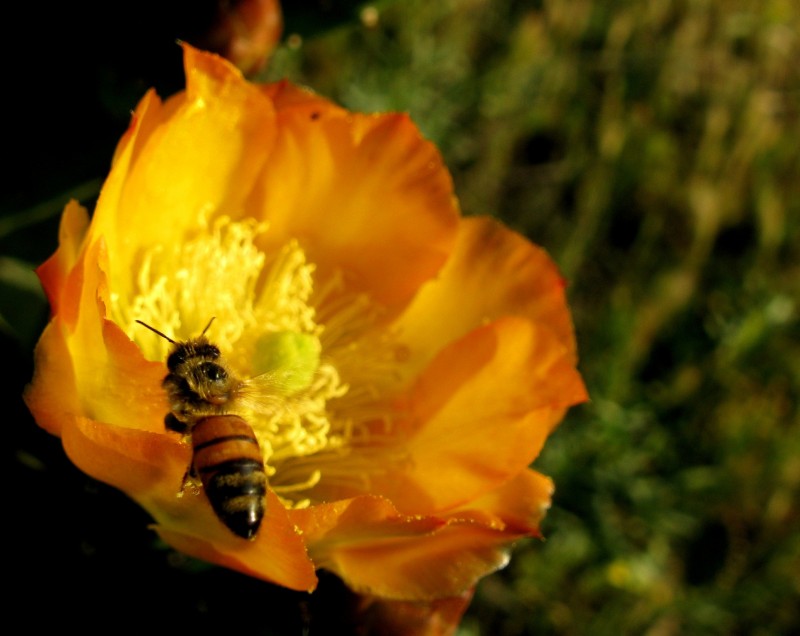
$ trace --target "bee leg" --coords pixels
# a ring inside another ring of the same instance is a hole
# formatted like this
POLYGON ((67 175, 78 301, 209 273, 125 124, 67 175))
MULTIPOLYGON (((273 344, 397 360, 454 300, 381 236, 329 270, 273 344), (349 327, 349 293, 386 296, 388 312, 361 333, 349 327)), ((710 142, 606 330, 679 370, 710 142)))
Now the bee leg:
POLYGON ((197 473, 193 463, 192 462, 184 475, 179 493, 181 497, 188 487, 192 491, 196 491, 201 486, 201 481, 197 473))
POLYGON ((184 433, 188 432, 189 427, 187 423, 180 420, 172 413, 168 413, 165 417, 164 422, 166 429, 180 433, 184 433))

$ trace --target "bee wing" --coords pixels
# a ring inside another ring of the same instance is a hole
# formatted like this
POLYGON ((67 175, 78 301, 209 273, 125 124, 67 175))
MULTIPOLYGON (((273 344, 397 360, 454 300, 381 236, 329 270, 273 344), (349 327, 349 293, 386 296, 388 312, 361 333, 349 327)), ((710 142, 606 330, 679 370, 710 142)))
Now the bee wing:
POLYGON ((243 381, 237 390, 236 398, 239 405, 248 410, 263 413, 272 413, 284 407, 287 399, 298 392, 295 375, 288 369, 277 369, 253 377, 243 381))

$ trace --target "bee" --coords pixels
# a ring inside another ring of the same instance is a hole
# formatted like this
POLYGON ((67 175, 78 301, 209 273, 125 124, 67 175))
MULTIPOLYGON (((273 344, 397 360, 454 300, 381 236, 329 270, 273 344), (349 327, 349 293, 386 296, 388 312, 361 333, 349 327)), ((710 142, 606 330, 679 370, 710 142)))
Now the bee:
POLYGON ((237 536, 250 540, 255 538, 264 516, 267 481, 261 449, 252 428, 244 418, 232 412, 241 403, 246 401, 247 382, 235 376, 222 358, 220 351, 205 335, 214 319, 213 317, 199 336, 185 341, 176 341, 142 321, 137 322, 170 342, 173 346, 166 360, 167 374, 161 383, 168 397, 170 410, 164 421, 167 429, 191 438, 192 458, 184 480, 184 485, 189 479, 200 480, 207 498, 218 518, 237 536))

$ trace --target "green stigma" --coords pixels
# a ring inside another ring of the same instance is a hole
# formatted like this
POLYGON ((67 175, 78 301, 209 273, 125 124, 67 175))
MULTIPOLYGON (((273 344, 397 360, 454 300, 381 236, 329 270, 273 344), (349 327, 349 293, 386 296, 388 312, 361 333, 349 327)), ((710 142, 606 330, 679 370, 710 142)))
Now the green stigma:
POLYGON ((263 333, 255 343, 253 355, 253 368, 266 371, 276 375, 280 380, 280 392, 287 396, 306 390, 311 386, 320 363, 321 345, 319 338, 315 335, 290 331, 263 333))

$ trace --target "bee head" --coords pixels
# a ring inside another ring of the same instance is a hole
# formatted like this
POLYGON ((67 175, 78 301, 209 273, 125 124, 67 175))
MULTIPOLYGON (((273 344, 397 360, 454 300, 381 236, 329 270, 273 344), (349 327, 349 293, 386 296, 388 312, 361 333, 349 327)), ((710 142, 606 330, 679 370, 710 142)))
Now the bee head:
POLYGON ((215 360, 219 358, 221 354, 219 349, 216 345, 212 344, 203 338, 183 343, 177 343, 174 349, 167 359, 167 368, 174 373, 177 369, 188 361, 198 358, 206 360, 215 360))
POLYGON ((214 362, 206 361, 198 365, 197 371, 204 381, 213 384, 217 384, 224 383, 228 378, 228 373, 225 368, 214 362))
POLYGON ((194 358, 213 360, 220 358, 220 349, 215 345, 210 343, 204 335, 208 330, 215 319, 213 316, 209 322, 203 330, 199 337, 185 342, 176 341, 160 331, 142 321, 137 319, 136 322, 152 331, 174 345, 173 350, 167 358, 167 366, 170 372, 174 372, 181 366, 194 358))
POLYGON ((216 405, 220 405, 224 404, 229 400, 231 387, 229 374, 223 366, 215 362, 206 360, 195 367, 192 373, 192 378, 196 393, 204 401, 216 405))

